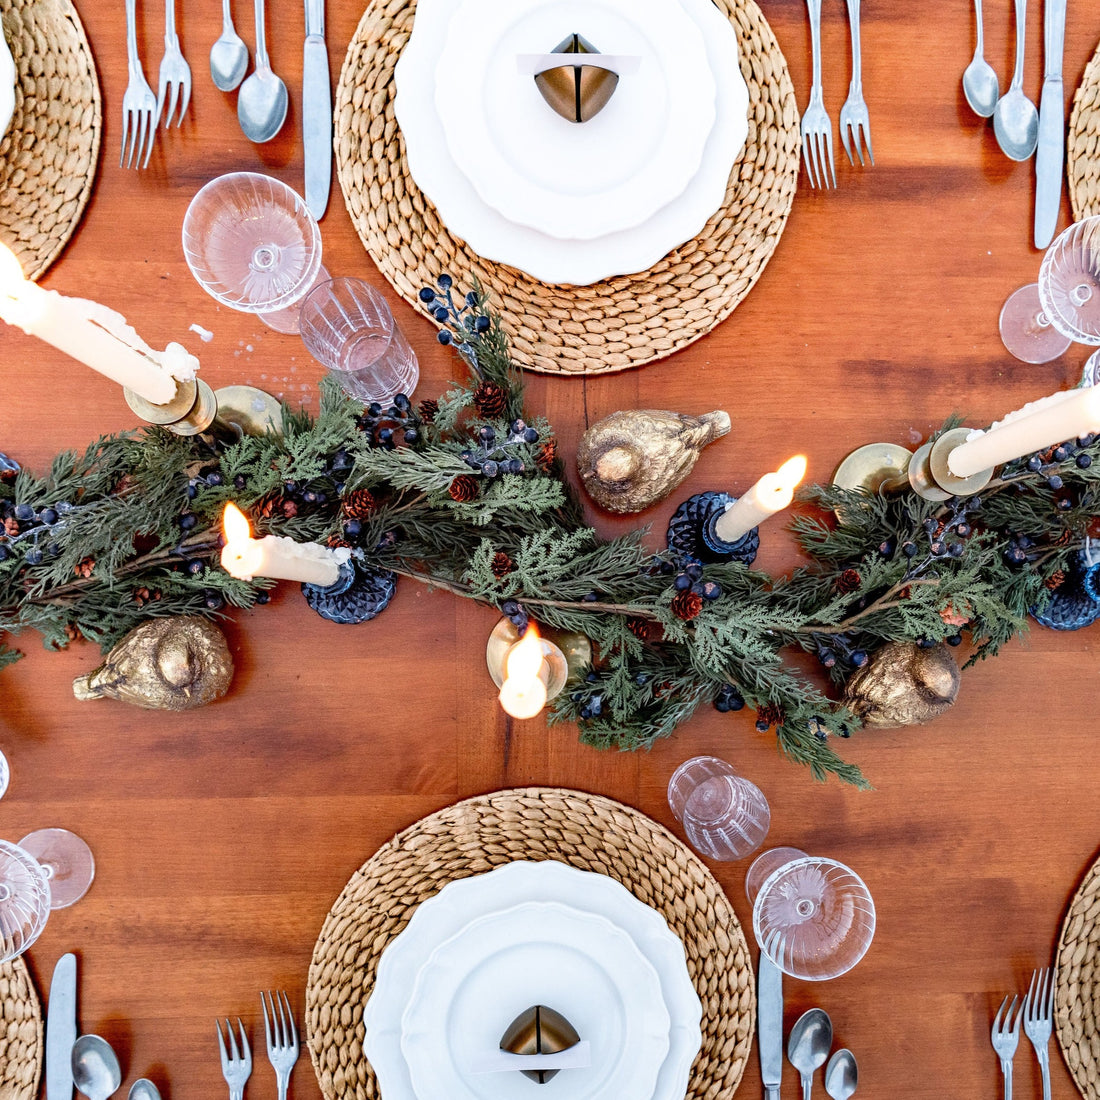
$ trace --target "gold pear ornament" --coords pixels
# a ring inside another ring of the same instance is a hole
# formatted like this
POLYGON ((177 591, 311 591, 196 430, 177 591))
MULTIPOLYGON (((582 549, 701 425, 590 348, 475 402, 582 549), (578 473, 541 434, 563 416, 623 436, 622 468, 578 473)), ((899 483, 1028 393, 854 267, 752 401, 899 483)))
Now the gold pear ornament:
POLYGON ((152 619, 131 631, 111 649, 102 665, 73 682, 74 695, 80 700, 112 698, 143 708, 179 711, 196 708, 225 695, 233 677, 233 662, 223 633, 211 622, 197 616, 152 619))
POLYGON ((873 654, 868 663, 849 678, 844 692, 844 702, 866 727, 883 729, 923 724, 945 713, 956 702, 961 680, 960 670, 949 648, 942 643, 925 648, 911 642, 888 642, 873 654))
POLYGON ((588 429, 581 438, 577 454, 577 466, 585 490, 596 504, 607 511, 624 514, 642 511, 670 494, 691 472, 703 447, 730 432, 731 423, 727 412, 716 411, 697 416, 657 410, 632 410, 613 413, 588 429))

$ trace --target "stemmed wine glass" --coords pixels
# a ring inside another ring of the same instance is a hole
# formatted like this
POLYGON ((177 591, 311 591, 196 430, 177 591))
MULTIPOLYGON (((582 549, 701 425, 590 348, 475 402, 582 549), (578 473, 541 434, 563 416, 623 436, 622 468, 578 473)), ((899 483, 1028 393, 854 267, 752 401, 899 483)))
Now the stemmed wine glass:
MULTIPOLYGON (((1002 340, 1010 353, 1027 363, 1045 363, 1061 355, 1075 342, 1093 346, 1100 346, 1100 216, 1092 216, 1070 225, 1048 247, 1040 268, 1038 282, 1021 287, 1008 298, 1001 312, 999 326, 1002 340)), ((1096 360, 1098 352, 1089 361, 1096 360)))
POLYGON ((0 962, 6 962, 26 951, 42 933, 51 910, 71 905, 86 893, 94 877, 94 859, 87 845, 81 838, 65 829, 39 829, 25 836, 18 845, 0 839, 0 962))
POLYGON ((211 179, 193 198, 184 217, 182 236, 185 258, 195 278, 212 297, 231 308, 255 314, 270 327, 282 333, 298 334, 300 303, 314 286, 330 278, 321 263, 322 249, 319 227, 301 197, 283 182, 259 173, 237 172, 211 179))
POLYGON ((786 847, 767 850, 752 863, 746 878, 746 890, 753 907, 753 928, 760 949, 787 975, 805 980, 828 980, 849 971, 864 955, 872 942, 876 921, 874 902, 864 882, 851 869, 832 859, 810 856, 798 849, 786 847))

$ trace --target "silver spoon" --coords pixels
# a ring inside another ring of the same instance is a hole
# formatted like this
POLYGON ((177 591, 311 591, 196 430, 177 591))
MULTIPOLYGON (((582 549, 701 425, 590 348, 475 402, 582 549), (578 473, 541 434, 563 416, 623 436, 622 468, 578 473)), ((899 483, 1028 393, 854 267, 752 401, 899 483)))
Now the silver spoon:
POLYGON ((824 1077, 826 1091, 833 1100, 848 1100, 856 1090, 858 1079, 858 1069, 855 1057, 850 1050, 844 1048, 835 1052, 829 1060, 824 1077))
POLYGON ((241 83, 248 66, 248 53, 245 41, 235 32, 230 9, 230 0, 223 0, 223 26, 222 33, 211 48, 210 57, 210 68, 213 81, 218 89, 225 92, 233 90, 241 83))
POLYGON ((1015 161, 1025 160, 1031 156, 1036 148, 1038 135, 1038 114, 1034 105, 1021 90, 1023 76, 1026 0, 1015 0, 1016 31, 1016 56, 1013 76, 1008 92, 997 101, 994 113, 994 129, 998 143, 1006 156, 1015 161))
POLYGON ((825 1011, 819 1008, 813 1008, 804 1013, 793 1025, 788 1040, 788 1059, 801 1076, 803 1100, 810 1100, 813 1073, 826 1062, 832 1040, 832 1028, 831 1019, 825 1011))
POLYGON ((101 1037, 91 1034, 86 1034, 78 1037, 73 1046, 71 1056, 71 1065, 74 1083, 77 1089, 91 1100, 106 1100, 121 1086, 122 1076, 118 1060, 111 1046, 101 1037))
POLYGON ((146 1078, 140 1078, 133 1083, 130 1088, 128 1094, 128 1100, 161 1100, 161 1096, 157 1087, 152 1081, 146 1078))
POLYGON ((264 0, 255 0, 256 43, 255 70, 242 84, 238 94, 238 118, 243 131, 250 140, 256 143, 264 143, 274 138, 284 123, 288 107, 288 92, 285 84, 271 69, 266 48, 264 21, 264 0))
POLYGON ((993 115, 999 96, 999 83, 997 75, 992 67, 984 58, 984 46, 982 0, 975 0, 976 18, 976 44, 974 56, 964 72, 962 80, 965 97, 972 110, 981 118, 988 118, 993 115))

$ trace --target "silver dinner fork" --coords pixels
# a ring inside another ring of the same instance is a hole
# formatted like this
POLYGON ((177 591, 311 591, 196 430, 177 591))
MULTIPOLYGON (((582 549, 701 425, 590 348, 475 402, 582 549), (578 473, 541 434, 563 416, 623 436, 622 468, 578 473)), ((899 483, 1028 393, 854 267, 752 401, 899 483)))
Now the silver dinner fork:
POLYGON ((285 1100, 289 1082, 290 1072, 299 1055, 298 1037, 292 1009, 286 993, 281 991, 275 994, 260 992, 264 1016, 267 1056, 276 1073, 279 1100, 285 1100))
POLYGON ((811 187, 836 187, 835 169, 833 159, 832 124, 824 107, 821 78, 821 47, 820 34, 821 0, 807 0, 811 32, 812 54, 812 84, 810 98, 800 126, 805 162, 811 187))
POLYGON ((995 1017, 992 1028, 991 1037, 992 1046, 999 1057, 1004 1080, 1004 1100, 1012 1100, 1012 1060, 1018 1044, 1022 1014, 1022 1006, 1018 1006, 1019 996, 1014 996, 1007 1012, 1004 1012, 1009 999, 1006 995, 995 1017))
POLYGON ((252 1061, 248 1040, 239 1017, 237 1021, 241 1043, 239 1047, 229 1020, 226 1018, 226 1031, 228 1036, 229 1048, 228 1052, 221 1028, 220 1023, 216 1020, 223 1076, 229 1087, 230 1100, 242 1100, 244 1087, 251 1073, 252 1061))
POLYGON ((137 48, 136 31, 136 0, 126 0, 125 4, 127 24, 128 84, 123 101, 123 127, 120 166, 144 168, 147 164, 152 149, 156 122, 157 102, 151 88, 145 78, 137 48))
POLYGON ((861 144, 866 143, 868 157, 872 166, 874 162, 870 131, 869 114, 862 92, 860 26, 860 0, 847 0, 852 48, 852 77, 847 98, 842 107, 839 118, 841 139, 850 163, 854 166, 851 142, 853 142, 862 167, 865 163, 861 144))
POLYGON ((1034 972, 1024 1004, 1024 1031, 1035 1050, 1040 1067, 1044 1100, 1050 1100, 1051 1095, 1048 1047, 1052 1032, 1054 988, 1054 972, 1045 968, 1034 972))
POLYGON ((159 124, 167 93, 170 95, 168 110, 164 120, 166 128, 170 126, 178 98, 182 93, 182 98, 177 125, 181 125, 189 103, 192 81, 190 68, 182 53, 175 25, 175 0, 166 0, 165 53, 160 66, 156 121, 153 126, 159 124))

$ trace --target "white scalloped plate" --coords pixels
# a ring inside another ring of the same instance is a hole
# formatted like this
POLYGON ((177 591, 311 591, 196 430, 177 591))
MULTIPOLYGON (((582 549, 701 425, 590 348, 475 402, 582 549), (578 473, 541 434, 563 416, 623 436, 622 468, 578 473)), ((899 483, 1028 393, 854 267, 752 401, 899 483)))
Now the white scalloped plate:
POLYGON ((8 45, 0 27, 0 138, 6 133, 14 112, 15 102, 15 94, 14 89, 17 76, 14 62, 8 45))

